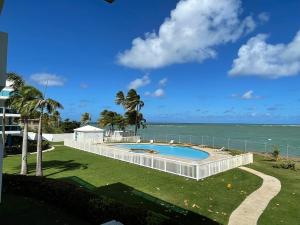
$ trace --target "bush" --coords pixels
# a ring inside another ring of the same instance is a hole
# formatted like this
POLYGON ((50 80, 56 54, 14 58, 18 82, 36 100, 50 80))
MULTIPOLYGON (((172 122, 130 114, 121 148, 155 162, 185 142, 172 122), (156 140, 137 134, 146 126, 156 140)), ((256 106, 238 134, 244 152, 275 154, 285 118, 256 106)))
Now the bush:
MULTIPOLYGON (((19 136, 12 136, 12 144, 14 145, 10 146, 12 147, 6 146, 7 152, 9 154, 21 154, 22 152, 22 140, 23 138, 19 136)), ((33 140, 28 140, 28 152, 36 152, 37 145, 37 141, 33 140)), ((50 144, 48 141, 44 140, 42 142, 42 150, 45 150, 50 148, 50 144)))
POLYGON ((114 219, 123 223, 124 224, 163 225, 175 225, 180 223, 167 217, 142 208, 136 208, 106 197, 97 195, 74 184, 64 181, 41 177, 13 175, 4 174, 3 179, 4 191, 10 193, 33 198, 53 204, 66 210, 73 214, 78 216, 85 220, 97 225, 114 219))
POLYGON ((273 148, 272 156, 274 157, 275 161, 278 161, 280 153, 280 151, 279 146, 274 145, 273 148))
POLYGON ((291 161, 287 161, 279 164, 277 164, 272 167, 276 168, 289 169, 296 171, 294 170, 296 170, 296 166, 295 162, 291 161))

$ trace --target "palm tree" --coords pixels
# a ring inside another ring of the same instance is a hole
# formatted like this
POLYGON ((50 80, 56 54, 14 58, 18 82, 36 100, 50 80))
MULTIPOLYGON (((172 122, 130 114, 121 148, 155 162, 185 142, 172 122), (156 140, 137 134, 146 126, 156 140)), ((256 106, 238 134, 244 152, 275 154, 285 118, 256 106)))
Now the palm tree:
POLYGON ((21 169, 20 174, 22 175, 26 175, 27 173, 27 155, 28 133, 28 122, 29 118, 36 112, 34 112, 36 104, 36 100, 41 98, 42 97, 42 93, 38 90, 35 88, 31 86, 23 86, 23 87, 14 92, 10 99, 8 100, 8 104, 9 104, 11 108, 17 111, 21 114, 21 119, 24 125, 23 134, 22 148, 21 169))
POLYGON ((115 104, 122 105, 127 111, 128 112, 132 112, 136 111, 138 113, 135 113, 136 117, 135 118, 135 131, 134 133, 136 137, 137 133, 137 129, 138 130, 140 126, 138 125, 139 119, 139 115, 140 111, 144 105, 144 103, 141 99, 140 95, 137 94, 136 90, 132 89, 131 88, 128 92, 126 98, 122 91, 119 91, 116 96, 115 102, 117 103, 115 104))
POLYGON ((86 112, 82 114, 81 119, 81 123, 82 125, 86 125, 89 124, 90 120, 91 122, 91 117, 89 113, 87 112, 86 112))
POLYGON ((115 125, 122 126, 120 125, 121 121, 120 118, 123 116, 117 113, 112 111, 105 110, 101 112, 100 117, 98 121, 98 123, 100 127, 104 127, 109 126, 109 129, 111 133, 114 131, 115 125))
POLYGON ((36 109, 40 112, 38 129, 37 148, 37 155, 36 172, 36 176, 43 176, 42 167, 42 129, 43 115, 45 109, 46 111, 46 112, 50 114, 54 112, 57 108, 59 108, 63 109, 63 106, 58 102, 52 99, 48 98, 47 99, 42 95, 40 98, 35 101, 35 109, 36 109))
POLYGON ((57 110, 52 113, 52 118, 56 124, 57 128, 60 126, 61 117, 59 111, 58 112, 57 110))

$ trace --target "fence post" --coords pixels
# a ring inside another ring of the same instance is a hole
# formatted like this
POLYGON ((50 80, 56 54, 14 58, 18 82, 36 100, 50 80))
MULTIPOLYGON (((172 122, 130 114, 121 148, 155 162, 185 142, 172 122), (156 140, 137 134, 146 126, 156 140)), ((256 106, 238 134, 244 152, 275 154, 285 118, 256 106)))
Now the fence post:
POLYGON ((181 138, 180 134, 178 138, 179 142, 180 144, 181 142, 181 138))
POLYGON ((203 135, 202 138, 202 147, 204 145, 203 142, 203 135))
POLYGON ((151 164, 151 168, 153 168, 153 155, 152 157, 151 164))
POLYGON ((247 140, 245 140, 245 147, 244 152, 248 151, 247 150, 247 140))
POLYGON ((214 139, 215 141, 215 137, 212 138, 213 142, 213 149, 215 145, 214 141, 215 143, 214 139))
POLYGON ((190 144, 192 144, 192 136, 190 134, 190 144))
POLYGON ((227 144, 227 148, 229 151, 230 147, 230 138, 228 138, 227 144))
POLYGON ((167 167, 166 163, 167 163, 165 159, 164 161, 164 171, 166 172, 167 171, 167 167))
POLYGON ((289 154, 289 145, 287 143, 287 149, 286 156, 288 160, 289 154))

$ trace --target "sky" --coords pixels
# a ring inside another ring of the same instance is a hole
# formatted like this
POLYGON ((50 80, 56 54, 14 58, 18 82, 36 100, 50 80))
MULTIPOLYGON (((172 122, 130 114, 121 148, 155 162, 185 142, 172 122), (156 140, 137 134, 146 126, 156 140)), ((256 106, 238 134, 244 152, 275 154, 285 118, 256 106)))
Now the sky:
POLYGON ((29 85, 33 85, 44 91, 47 82, 46 96, 57 100, 63 104, 62 117, 79 120, 82 113, 87 112, 91 113, 93 122, 97 120, 101 111, 107 109, 123 113, 123 108, 114 104, 115 94, 120 90, 126 92, 131 88, 136 88, 146 106, 141 110, 148 122, 216 123, 267 123, 300 124, 300 24, 299 19, 300 0, 163 0, 142 1, 138 0, 118 0, 113 4, 108 4, 101 0, 10 0, 5 2, 3 13, 0 19, 0 30, 9 33, 8 71, 16 72, 22 75, 29 85))

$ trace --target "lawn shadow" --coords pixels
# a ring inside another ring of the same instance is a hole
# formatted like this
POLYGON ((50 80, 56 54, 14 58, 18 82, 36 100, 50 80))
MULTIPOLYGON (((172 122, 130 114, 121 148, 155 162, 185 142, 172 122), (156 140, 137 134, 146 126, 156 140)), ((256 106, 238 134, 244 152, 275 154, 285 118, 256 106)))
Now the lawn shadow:
POLYGON ((204 224, 213 225, 220 224, 206 217, 193 212, 182 208, 167 202, 148 194, 135 189, 133 187, 126 185, 122 183, 115 183, 108 185, 104 186, 94 189, 95 192, 100 195, 109 197, 133 206, 146 208, 150 210, 164 215, 177 220, 182 224, 204 224))
MULTIPOLYGON (((50 169, 57 170, 54 172, 50 173, 46 173, 44 176, 46 177, 61 173, 63 172, 76 170, 81 169, 86 169, 88 168, 87 164, 83 164, 76 162, 73 160, 68 160, 64 161, 60 160, 51 160, 49 161, 43 161, 42 164, 43 171, 46 171, 50 169)), ((30 173, 34 172, 36 167, 36 163, 29 163, 28 166, 28 172, 30 173)))

